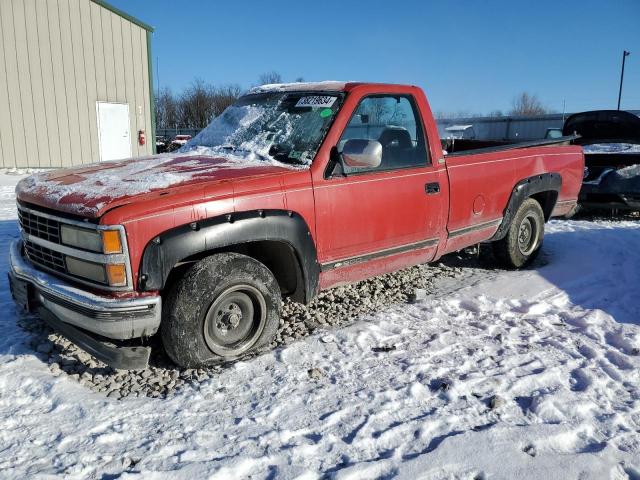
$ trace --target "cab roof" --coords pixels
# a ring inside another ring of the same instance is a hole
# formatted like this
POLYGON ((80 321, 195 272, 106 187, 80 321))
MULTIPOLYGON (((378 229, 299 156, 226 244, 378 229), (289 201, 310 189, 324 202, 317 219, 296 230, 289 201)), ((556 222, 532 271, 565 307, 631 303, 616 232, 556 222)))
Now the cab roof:
POLYGON ((339 81, 323 81, 319 82, 303 82, 289 83, 267 84, 251 88, 248 93, 254 93, 298 91, 344 91, 348 85, 356 83, 355 82, 339 81))
POLYGON ((395 91, 400 87, 406 87, 415 88, 414 85, 384 83, 372 82, 348 81, 321 81, 317 82, 303 82, 289 83, 267 84, 251 88, 246 94, 252 94, 278 92, 348 92, 354 88, 361 86, 375 86, 381 89, 388 88, 395 91))

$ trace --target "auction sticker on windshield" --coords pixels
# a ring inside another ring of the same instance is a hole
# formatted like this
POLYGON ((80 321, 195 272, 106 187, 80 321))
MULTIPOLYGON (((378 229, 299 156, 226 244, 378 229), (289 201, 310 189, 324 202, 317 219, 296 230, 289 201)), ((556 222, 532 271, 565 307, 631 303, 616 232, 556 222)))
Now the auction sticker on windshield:
POLYGON ((300 107, 325 108, 331 107, 334 103, 337 97, 333 96, 325 96, 316 95, 312 96, 307 96, 301 97, 298 101, 295 106, 300 107))

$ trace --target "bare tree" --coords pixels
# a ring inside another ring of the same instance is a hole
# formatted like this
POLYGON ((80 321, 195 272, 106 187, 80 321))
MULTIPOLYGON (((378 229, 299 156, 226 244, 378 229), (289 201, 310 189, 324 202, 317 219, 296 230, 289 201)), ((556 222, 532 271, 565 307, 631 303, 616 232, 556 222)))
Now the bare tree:
POLYGON ((260 85, 271 84, 282 83, 282 76, 276 71, 269 71, 271 72, 266 72, 260 75, 258 80, 260 85))
POLYGON ((231 84, 225 86, 214 88, 213 107, 213 115, 216 116, 220 115, 227 107, 234 103, 241 94, 242 90, 240 86, 236 84, 231 84))
POLYGON ((463 118, 478 117, 482 115, 464 110, 461 110, 456 112, 437 111, 433 114, 436 119, 459 119, 463 118))
POLYGON ((158 94, 156 99, 156 124, 158 128, 168 128, 175 127, 178 122, 178 103, 170 88, 163 88, 158 94))
POLYGON ((304 77, 300 76, 295 79, 296 84, 297 83, 301 83, 305 82, 305 81, 304 77))
POLYGON ((542 115, 548 113, 548 110, 542 103, 535 94, 531 94, 527 92, 522 92, 515 97, 512 104, 512 108, 510 112, 511 115, 526 116, 533 116, 542 115))
POLYGON ((373 98, 368 101, 360 104, 357 113, 360 117, 363 123, 368 123, 373 125, 382 124, 390 120, 394 115, 396 104, 395 100, 386 98, 373 98))
POLYGON ((196 78, 183 92, 177 95, 168 88, 162 89, 158 94, 156 100, 156 124, 158 128, 203 128, 215 117, 219 115, 243 93, 241 87, 236 84, 217 86, 207 83, 201 79, 196 78))
POLYGON ((488 117, 496 118, 497 117, 503 117, 504 115, 502 111, 500 110, 495 110, 488 113, 487 116, 488 117))
POLYGON ((187 89, 183 91, 179 98, 178 120, 180 126, 188 128, 200 128, 206 126, 213 117, 214 113, 212 97, 213 97, 214 89, 212 85, 205 83, 202 79, 196 78, 187 89))
POLYGON ((241 86, 233 84, 217 87, 211 84, 205 82, 201 79, 195 79, 188 88, 183 91, 174 101, 176 106, 176 120, 174 124, 169 123, 170 127, 175 124, 182 128, 202 128, 208 124, 213 118, 219 115, 241 95, 241 86))

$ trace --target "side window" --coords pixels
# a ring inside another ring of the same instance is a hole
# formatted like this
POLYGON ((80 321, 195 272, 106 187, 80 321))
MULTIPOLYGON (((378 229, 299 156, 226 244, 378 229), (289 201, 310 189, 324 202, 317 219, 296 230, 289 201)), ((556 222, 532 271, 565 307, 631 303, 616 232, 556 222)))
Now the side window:
POLYGON ((388 170, 429 165, 429 162, 424 134, 418 111, 411 97, 405 96, 377 95, 364 98, 360 103, 343 133, 338 146, 340 152, 347 140, 356 139, 376 140, 381 143, 383 150, 381 164, 376 168, 365 169, 344 167, 345 173, 353 173, 388 170))

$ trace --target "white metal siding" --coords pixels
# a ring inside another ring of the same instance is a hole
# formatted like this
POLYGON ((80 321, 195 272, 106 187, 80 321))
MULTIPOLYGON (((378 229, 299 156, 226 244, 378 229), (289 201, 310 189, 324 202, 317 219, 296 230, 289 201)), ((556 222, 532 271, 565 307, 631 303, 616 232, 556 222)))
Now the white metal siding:
POLYGON ((97 118, 96 106, 98 101, 126 103, 130 106, 131 149, 134 156, 152 153, 152 131, 147 50, 147 30, 90 0, 0 0, 0 167, 56 167, 99 161, 97 118), (137 131, 146 130, 147 144, 142 147, 137 144, 137 131))

